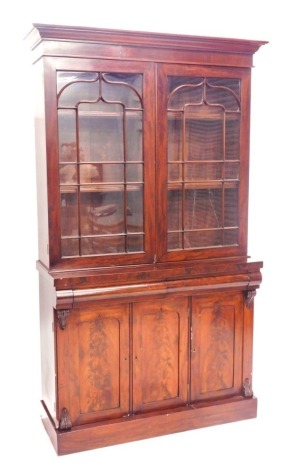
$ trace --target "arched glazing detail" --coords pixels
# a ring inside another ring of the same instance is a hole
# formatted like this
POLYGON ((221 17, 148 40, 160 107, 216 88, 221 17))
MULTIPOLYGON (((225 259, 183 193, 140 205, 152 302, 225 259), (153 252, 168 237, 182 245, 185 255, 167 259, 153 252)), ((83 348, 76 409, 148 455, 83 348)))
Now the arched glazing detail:
POLYGON ((57 81, 60 192, 61 198, 61 245, 62 257, 74 257, 124 253, 144 252, 143 192, 144 183, 143 158, 143 122, 142 75, 94 72, 58 72, 57 81))
POLYGON ((168 167, 168 251, 237 245, 239 232, 238 221, 239 176, 240 168, 240 135, 241 101, 240 80, 227 78, 185 77, 168 77, 168 103, 167 107, 168 123, 168 149, 167 153, 168 167))

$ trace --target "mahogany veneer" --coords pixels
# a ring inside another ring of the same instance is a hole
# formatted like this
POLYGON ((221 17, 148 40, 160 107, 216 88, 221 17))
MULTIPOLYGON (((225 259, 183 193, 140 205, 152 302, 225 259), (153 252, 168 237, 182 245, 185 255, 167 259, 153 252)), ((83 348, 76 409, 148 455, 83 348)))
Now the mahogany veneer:
POLYGON ((253 54, 266 42, 235 39, 213 38, 35 24, 27 37, 31 47, 38 86, 36 105, 36 144, 38 195, 39 259, 42 377, 42 420, 58 455, 255 417, 257 412, 257 401, 252 391, 253 299, 260 284, 262 263, 248 261, 247 245, 250 97, 250 78, 253 54))

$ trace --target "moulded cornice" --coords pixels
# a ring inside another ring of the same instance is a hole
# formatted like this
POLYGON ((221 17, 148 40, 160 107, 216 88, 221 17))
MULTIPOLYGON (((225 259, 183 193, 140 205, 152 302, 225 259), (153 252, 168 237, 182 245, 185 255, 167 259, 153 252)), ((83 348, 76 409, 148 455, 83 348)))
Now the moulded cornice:
POLYGON ((85 27, 42 24, 34 23, 31 31, 27 36, 32 49, 38 45, 43 40, 58 40, 75 41, 96 42, 106 44, 135 45, 149 47, 172 48, 190 50, 232 53, 253 54, 263 45, 268 41, 263 41, 243 39, 237 39, 218 37, 196 36, 176 34, 171 34, 110 29, 105 29, 85 27))

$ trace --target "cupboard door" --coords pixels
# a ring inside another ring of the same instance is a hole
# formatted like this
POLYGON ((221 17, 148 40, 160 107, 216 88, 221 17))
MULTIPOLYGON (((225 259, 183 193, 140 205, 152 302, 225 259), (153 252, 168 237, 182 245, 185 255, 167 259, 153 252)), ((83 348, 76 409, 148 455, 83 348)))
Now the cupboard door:
POLYGON ((188 300, 184 298, 179 299, 159 300, 134 304, 133 319, 133 380, 134 384, 133 405, 134 412, 138 412, 170 407, 185 404, 187 400, 188 384, 188 347, 188 300))
POLYGON ((246 253, 246 232, 239 227, 245 224, 247 209, 248 164, 249 86, 249 72, 241 69, 229 70, 218 68, 162 64, 158 69, 159 88, 158 155, 162 175, 158 182, 158 197, 160 232, 158 251, 158 256, 162 261, 196 258, 208 258, 216 256, 242 254, 246 253))
POLYGON ((192 298, 192 330, 191 353, 191 401, 222 397, 241 393, 242 367, 243 312, 243 298, 242 294, 220 294, 192 298))
POLYGON ((92 307, 74 309, 68 317, 66 328, 62 331, 58 326, 57 333, 58 392, 58 415, 65 407, 69 413, 72 425, 77 425, 126 415, 129 411, 129 315, 127 306, 98 306, 94 304, 92 307))
POLYGON ((153 66, 147 63, 135 64, 111 60, 64 60, 54 59, 56 90, 56 103, 57 113, 54 119, 58 131, 51 138, 53 164, 56 169, 51 196, 59 210, 58 214, 51 214, 50 223, 55 225, 56 244, 50 247, 50 255, 56 263, 60 261, 64 265, 78 266, 91 265, 125 264, 152 261, 155 253, 153 233, 154 233, 155 134, 152 124, 155 110, 154 103, 151 99, 154 85, 153 66))

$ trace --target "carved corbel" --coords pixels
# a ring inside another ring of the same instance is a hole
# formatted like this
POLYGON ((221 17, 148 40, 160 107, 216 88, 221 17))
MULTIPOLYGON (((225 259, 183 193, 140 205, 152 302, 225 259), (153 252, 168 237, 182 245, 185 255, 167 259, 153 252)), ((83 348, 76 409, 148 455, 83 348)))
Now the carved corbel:
POLYGON ((66 329, 67 319, 71 311, 70 309, 64 309, 62 310, 55 310, 58 322, 61 329, 62 330, 66 329))
POLYGON ((250 308, 252 306, 254 298, 256 294, 256 290, 248 290, 250 291, 246 291, 245 298, 245 300, 247 308, 250 308))
POLYGON ((59 423, 59 429, 62 431, 67 431, 71 429, 72 425, 69 414, 67 408, 63 408, 61 413, 61 417, 59 423))
POLYGON ((221 302, 216 302, 214 308, 213 312, 215 315, 219 315, 223 312, 220 311, 222 311, 222 307, 220 303, 221 302))
POLYGON ((242 388, 242 395, 246 398, 251 398, 253 396, 252 385, 251 380, 248 378, 246 378, 243 383, 242 388))

